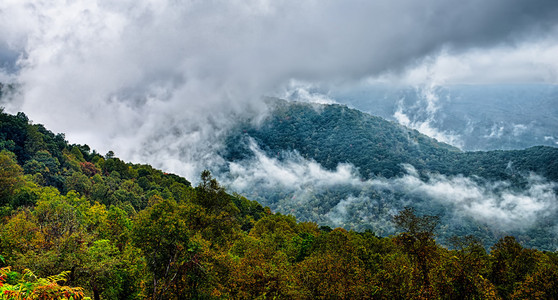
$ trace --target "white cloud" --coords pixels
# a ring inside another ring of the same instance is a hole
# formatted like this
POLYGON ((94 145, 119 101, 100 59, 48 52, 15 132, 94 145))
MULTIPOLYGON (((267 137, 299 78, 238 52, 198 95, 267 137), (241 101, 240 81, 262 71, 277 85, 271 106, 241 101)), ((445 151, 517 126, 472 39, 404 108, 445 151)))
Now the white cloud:
POLYGON ((514 136, 518 136, 524 133, 528 130, 528 125, 520 124, 514 124, 513 126, 512 133, 514 136))
MULTIPOLYGON (((531 84, 535 83, 558 84, 558 59, 555 54, 558 50, 558 41, 555 34, 550 34, 535 42, 531 40, 511 45, 503 45, 488 49, 478 48, 463 52, 456 52, 445 49, 422 60, 415 66, 411 66, 402 74, 386 74, 376 78, 370 78, 369 82, 394 82, 411 85, 432 84, 441 85, 464 84, 531 84)), ((558 32, 556 28, 551 32, 558 32)))
POLYGON ((496 124, 495 124, 491 127, 490 134, 485 135, 482 137, 487 138, 501 138, 504 132, 504 126, 500 126, 496 124))
MULTIPOLYGON (((326 170, 314 161, 305 159, 295 152, 279 153, 282 159, 268 157, 252 140, 249 147, 255 156, 251 159, 229 164, 230 171, 226 178, 221 179, 231 190, 252 196, 256 194, 266 200, 266 195, 281 193, 284 207, 304 207, 310 205, 308 200, 321 195, 322 191, 336 189, 346 191, 338 195, 344 195, 322 216, 316 216, 315 221, 326 221, 335 226, 348 226, 372 224, 385 234, 393 231, 390 225, 384 224, 397 209, 414 203, 407 203, 407 199, 419 198, 424 200, 428 205, 445 207, 459 218, 470 218, 493 229, 505 231, 526 230, 534 226, 541 217, 548 217, 556 214, 558 200, 555 192, 556 184, 533 174, 527 177, 528 184, 523 188, 519 189, 504 181, 490 181, 482 183, 472 178, 461 176, 446 176, 438 174, 429 174, 426 179, 421 178, 413 165, 403 165, 407 175, 391 179, 377 178, 362 180, 353 165, 341 164, 334 170, 326 170), (383 192, 402 195, 401 198, 388 196, 383 192), (386 202, 380 208, 378 201, 386 202)), ((263 203, 268 206, 273 203, 263 203)), ((312 204, 320 203, 323 199, 312 204)))
POLYGON ((314 161, 304 159, 296 152, 289 153, 287 152, 279 154, 287 158, 283 160, 268 157, 256 144, 253 140, 249 140, 249 147, 255 157, 249 161, 233 162, 229 163, 229 173, 230 179, 225 181, 227 185, 236 190, 247 191, 256 188, 255 183, 260 188, 275 188, 279 187, 288 190, 303 190, 307 188, 320 188, 324 186, 339 185, 360 185, 357 172, 351 165, 345 164, 338 165, 336 171, 329 171, 324 169, 321 165, 314 161))
MULTIPOLYGON (((470 49, 488 49, 487 59, 507 51, 509 40, 519 40, 516 44, 533 47, 539 67, 554 70, 554 39, 545 37, 545 32, 555 26, 558 6, 554 1, 541 1, 537 6, 521 1, 447 1, 443 0, 371 2, 355 1, 272 1, 266 0, 232 1, 210 0, 206 1, 126 0, 115 2, 102 0, 52 1, 31 1, 8 0, 0 2, 0 55, 18 68, 14 71, 2 67, 0 78, 8 78, 21 84, 23 90, 19 100, 6 105, 10 112, 24 110, 35 123, 42 123, 55 132, 65 132, 70 142, 87 143, 102 153, 112 148, 123 159, 149 163, 189 177, 220 160, 215 154, 224 135, 237 117, 260 116, 266 112, 259 97, 287 90, 293 80, 314 85, 353 82, 365 77, 404 70, 445 49, 466 55, 470 49)), ((297 94, 308 101, 329 102, 329 97, 300 86, 297 94)), ((447 74, 447 63, 434 63, 435 74, 447 74)), ((472 59, 470 64, 484 66, 472 59)))
POLYGON ((438 118, 438 114, 440 109, 438 90, 440 87, 432 83, 430 85, 418 86, 415 88, 417 96, 417 101, 409 108, 405 107, 404 99, 400 99, 397 106, 397 110, 393 113, 393 118, 400 124, 418 131, 441 142, 449 144, 459 148, 463 148, 464 143, 460 135, 454 132, 439 130, 435 124, 434 124, 438 118), (410 108, 412 115, 406 112, 410 108))
POLYGON ((327 94, 328 93, 321 90, 320 87, 315 84, 292 79, 289 83, 285 88, 285 90, 277 95, 279 98, 288 100, 320 104, 334 104, 337 102, 327 94))
POLYGON ((452 206, 457 212, 500 230, 516 230, 527 229, 536 223, 539 217, 552 215, 556 213, 557 194, 553 191, 557 184, 545 180, 538 176, 531 174, 528 178, 528 186, 520 191, 516 191, 506 182, 493 182, 480 184, 469 178, 460 176, 450 177, 439 175, 431 175, 428 181, 423 181, 414 175, 410 174, 394 180, 394 185, 409 194, 424 196, 443 204, 452 206))

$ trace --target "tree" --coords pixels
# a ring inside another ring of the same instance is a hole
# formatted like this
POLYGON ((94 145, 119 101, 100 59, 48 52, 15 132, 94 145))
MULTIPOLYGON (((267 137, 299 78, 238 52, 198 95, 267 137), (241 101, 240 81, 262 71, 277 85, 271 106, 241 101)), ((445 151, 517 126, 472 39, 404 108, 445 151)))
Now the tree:
POLYGON ((393 221, 397 227, 405 231, 398 235, 395 239, 396 244, 400 245, 405 252, 411 256, 420 272, 421 276, 422 289, 427 296, 431 296, 431 289, 429 277, 429 272, 432 264, 435 260, 437 248, 434 238, 434 232, 440 219, 436 216, 427 215, 423 216, 417 216, 413 208, 406 207, 393 217, 393 221))
POLYGON ((24 148, 25 141, 27 137, 27 133, 28 119, 23 113, 19 113, 15 116, 7 114, 0 112, 0 142, 1 140, 0 146, 2 150, 6 149, 11 151, 17 155, 18 163, 23 164, 25 155, 24 148))
POLYGON ((114 158, 115 153, 111 150, 109 151, 108 151, 106 155, 105 154, 105 158, 108 159, 106 160, 114 158))
POLYGON ((220 186, 216 179, 212 177, 210 171, 204 170, 201 174, 201 180, 200 184, 196 188, 197 197, 194 202, 204 207, 210 211, 216 211, 224 209, 231 201, 225 191, 223 187, 220 186))
POLYGON ((236 257, 230 262, 229 271, 226 275, 227 282, 226 283, 228 293, 231 298, 238 299, 248 299, 285 298, 289 290, 289 278, 292 278, 295 273, 288 261, 286 255, 282 252, 270 247, 263 242, 249 236, 242 239, 238 240, 234 250, 235 253, 242 257, 236 257))
POLYGON ((67 176, 64 185, 64 190, 66 193, 72 190, 77 192, 83 195, 87 195, 87 196, 91 194, 92 186, 90 179, 87 176, 80 172, 73 172, 68 178, 67 176))
POLYGON ((75 146, 71 148, 70 153, 73 154, 76 159, 80 162, 84 162, 85 160, 83 154, 80 149, 76 146, 75 146))
POLYGON ((17 164, 15 154, 5 150, 0 152, 0 205, 8 204, 15 190, 22 182, 23 169, 17 164))
POLYGON ((465 237, 453 237, 451 241, 455 250, 449 251, 445 249, 440 249, 441 256, 433 272, 433 286, 438 295, 447 295, 448 299, 498 299, 495 286, 487 279, 489 258, 483 246, 477 239, 472 236, 465 237))
POLYGON ((47 149, 47 146, 43 139, 43 135, 39 131, 37 126, 31 124, 27 126, 27 137, 24 144, 25 154, 25 159, 29 159, 38 151, 47 149))
POLYGON ((86 175, 91 177, 100 172, 100 171, 93 163, 89 162, 81 162, 80 165, 82 173, 83 173, 86 175))
POLYGON ((511 296, 511 299, 556 299, 558 296, 558 266, 549 262, 545 262, 540 264, 532 274, 527 276, 523 282, 518 286, 516 288, 514 292, 511 296))
POLYGON ((372 273, 367 270, 364 262, 359 258, 358 251, 352 234, 343 229, 339 228, 327 234, 320 235, 314 243, 313 252, 296 266, 296 282, 301 293, 293 298, 320 299, 325 299, 329 298, 338 299, 368 299, 373 297, 379 289, 372 280, 372 273))
POLYGON ((47 241, 55 243, 54 242, 63 236, 68 236, 81 230, 82 225, 80 221, 83 217, 76 207, 74 207, 69 201, 78 195, 74 192, 68 194, 68 197, 60 195, 59 191, 51 187, 43 189, 39 196, 40 197, 34 210, 34 215, 44 234, 47 241))
POLYGON ((94 300, 99 300, 101 294, 108 298, 117 298, 120 291, 121 281, 117 274, 118 269, 120 269, 119 253, 118 249, 107 240, 97 240, 87 250, 79 270, 80 275, 86 280, 94 295, 94 300))
POLYGON ((187 219, 181 214, 181 209, 175 201, 169 199, 160 201, 139 213, 133 227, 132 239, 134 244, 142 250, 147 261, 147 265, 152 277, 152 299, 161 299, 168 298, 168 292, 179 290, 181 295, 197 295, 197 285, 181 286, 181 277, 190 272, 196 272, 201 266, 196 261, 197 244, 190 240, 190 233, 186 223, 187 219))
POLYGON ((9 261, 15 258, 19 253, 24 253, 39 246, 44 243, 44 236, 40 231, 40 229, 36 221, 28 209, 24 209, 11 216, 8 221, 0 226, 0 253, 9 261))
POLYGON ((128 242, 132 226, 131 220, 128 217, 126 212, 120 208, 115 206, 111 206, 108 212, 106 217, 105 222, 99 225, 99 233, 102 238, 106 239, 110 239, 116 246, 121 252, 124 248, 124 247, 128 242))
POLYGON ((525 278, 535 270, 537 263, 541 259, 541 255, 537 250, 524 249, 513 236, 506 236, 498 241, 492 248, 490 260, 491 262, 489 278, 497 288, 499 295, 504 299, 509 299, 514 290, 515 285, 525 280, 525 278))
POLYGON ((226 193, 224 188, 220 186, 216 179, 214 179, 209 171, 206 170, 201 173, 201 182, 195 189, 196 195, 192 201, 195 205, 200 207, 204 210, 199 220, 205 219, 206 225, 202 228, 197 228, 201 231, 204 238, 212 242, 212 246, 218 246, 231 245, 235 237, 240 231, 240 225, 238 221, 239 210, 232 201, 233 197, 226 193))
POLYGON ((42 163, 48 168, 49 172, 53 174, 58 172, 59 171, 60 163, 57 158, 53 157, 50 152, 49 152, 45 150, 39 150, 34 154, 32 158, 41 163, 42 163))

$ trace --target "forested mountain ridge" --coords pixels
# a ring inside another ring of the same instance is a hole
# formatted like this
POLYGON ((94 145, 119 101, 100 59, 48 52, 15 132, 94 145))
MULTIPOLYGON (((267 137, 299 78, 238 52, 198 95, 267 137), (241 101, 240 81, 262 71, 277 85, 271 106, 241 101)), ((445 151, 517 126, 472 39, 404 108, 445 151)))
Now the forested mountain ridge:
POLYGON ((505 237, 492 246, 489 253, 474 237, 457 237, 452 240, 452 251, 436 243, 438 217, 420 216, 412 209, 403 209, 389 220, 403 233, 388 237, 379 237, 369 231, 359 232, 321 227, 311 222, 299 222, 292 216, 275 213, 241 196, 228 194, 206 170, 201 175, 200 185, 194 187, 184 178, 157 170, 148 165, 125 163, 110 152, 102 156, 85 145, 70 145, 61 134, 54 134, 39 124, 31 124, 25 114, 10 115, 0 111, 0 298, 81 299, 89 296, 95 299, 323 299, 523 299, 534 294, 544 299, 558 296, 558 257, 556 253, 524 248, 512 237, 505 237))
MULTIPOLYGON (((249 123, 243 124, 237 132, 242 132, 244 136, 252 137, 262 149, 271 154, 286 150, 296 150, 305 158, 314 159, 327 169, 335 169, 339 163, 352 163, 357 167, 364 178, 379 176, 392 177, 402 172, 401 163, 410 163, 419 169, 424 169, 431 161, 435 162, 459 150, 449 145, 437 142, 433 139, 397 124, 341 105, 326 105, 291 102, 277 99, 267 99, 271 112, 261 125, 254 126, 249 123)), ((225 154, 226 159, 234 160, 246 157, 251 152, 238 147, 246 144, 241 142, 242 135, 232 135, 227 144, 230 152, 225 154)))
POLYGON ((245 158, 250 155, 250 151, 242 141, 243 136, 253 138, 261 148, 271 155, 287 150, 295 150, 306 158, 315 160, 327 169, 334 170, 339 163, 350 163, 357 167, 362 177, 366 179, 377 176, 390 178, 405 173, 402 164, 410 164, 421 172, 435 172, 447 175, 479 176, 488 179, 512 180, 515 172, 534 172, 554 181, 558 181, 558 147, 538 146, 523 150, 462 152, 457 148, 441 142, 398 124, 342 105, 332 104, 327 105, 290 102, 277 99, 269 99, 271 111, 263 123, 255 126, 250 123, 244 123, 229 137, 227 151, 224 156, 233 161, 245 158), (509 171, 513 165, 514 172, 509 171))
POLYGON ((222 154, 229 162, 230 169, 223 172, 231 188, 280 212, 294 214, 301 220, 358 230, 370 230, 382 235, 392 234, 394 229, 387 220, 390 215, 406 206, 414 206, 421 214, 440 215, 443 230, 439 234, 444 242, 453 235, 476 234, 487 247, 506 234, 512 234, 528 245, 553 251, 558 245, 558 238, 553 229, 556 224, 558 181, 558 147, 538 146, 522 150, 465 152, 393 122, 337 104, 313 104, 287 101, 271 98, 267 100, 270 109, 268 115, 258 124, 247 120, 231 131, 222 154), (295 175, 296 179, 284 184, 281 179, 269 180, 278 170, 295 175), (326 170, 313 175, 315 168, 326 170))

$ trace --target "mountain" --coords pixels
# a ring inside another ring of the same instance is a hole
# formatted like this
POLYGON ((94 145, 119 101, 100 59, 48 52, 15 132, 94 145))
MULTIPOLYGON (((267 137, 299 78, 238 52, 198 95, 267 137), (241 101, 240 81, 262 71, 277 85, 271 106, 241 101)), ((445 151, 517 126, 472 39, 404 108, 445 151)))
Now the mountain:
POLYGON ((369 113, 398 122, 444 140, 464 150, 504 150, 521 149, 537 145, 558 146, 558 137, 555 130, 558 126, 558 89, 557 85, 539 84, 519 84, 515 85, 493 84, 491 85, 469 85, 423 86, 412 88, 401 88, 377 85, 367 85, 360 87, 330 91, 329 96, 339 102, 369 113))
MULTIPOLYGON (((524 248, 513 236, 502 237, 487 250, 476 238, 463 235, 451 239, 451 248, 442 246, 439 238, 451 231, 457 233, 444 216, 422 215, 412 208, 384 211, 384 226, 397 226, 397 234, 389 237, 378 236, 370 230, 350 231, 297 220, 294 216, 277 213, 237 194, 229 194, 207 170, 202 172, 200 182, 195 188, 185 178, 158 170, 146 164, 125 163, 110 152, 101 156, 86 145, 68 144, 63 134, 55 134, 39 124, 32 124, 24 113, 9 115, 0 110, 0 293, 6 298, 31 298, 68 299, 261 299, 271 297, 278 299, 389 299, 442 298, 449 294, 457 298, 524 299, 535 293, 546 299, 556 294, 558 269, 556 253, 524 248)), ((446 177, 425 172, 422 176, 410 164, 402 165, 401 173, 388 178, 375 175, 366 180, 347 162, 329 170, 293 150, 282 151, 277 158, 267 156, 242 129, 239 134, 245 136, 248 148, 238 161, 228 163, 228 174, 238 176, 232 183, 240 184, 238 175, 252 175, 252 193, 271 191, 265 178, 281 179, 276 191, 285 195, 290 187, 303 190, 306 196, 320 196, 306 202, 309 212, 322 215, 319 210, 328 207, 326 200, 336 201, 337 218, 373 224, 362 217, 377 218, 382 215, 368 213, 379 204, 391 209, 404 191, 415 207, 421 199, 419 191, 434 187, 446 191, 445 185, 464 185, 470 189, 480 184, 463 177, 446 177), (357 210, 350 208, 360 199, 371 205, 357 210)), ((323 107, 277 102, 277 107, 287 111, 299 109, 315 117, 331 109, 334 115, 341 111, 360 122, 390 127, 381 120, 338 106, 323 107)), ((530 232, 518 238, 532 237, 531 244, 551 245, 547 229, 539 226, 538 236, 530 232)), ((459 153, 454 149, 417 134, 416 138, 440 153, 459 153)), ((541 196, 549 192, 540 178, 527 184, 541 196)), ((515 229, 514 223, 508 223, 493 230, 515 229)), ((520 204, 508 192, 507 205, 520 204)), ((421 208, 434 207, 427 198, 421 208)), ((467 234, 475 231, 463 226, 461 230, 467 234)), ((510 186, 499 184, 496 189, 506 189, 510 186)), ((267 128, 264 122, 255 128, 267 128)), ((344 117, 334 121, 344 123, 344 117)), ((530 201, 523 195, 520 201, 530 201)), ((298 113, 288 114, 296 118, 298 113)))
POLYGON ((403 172, 400 163, 409 163, 421 169, 460 150, 449 145, 437 142, 433 139, 392 122, 339 105, 313 105, 276 100, 271 103, 271 116, 258 126, 243 125, 240 129, 244 135, 232 135, 227 142, 228 152, 223 156, 232 161, 244 158, 250 153, 241 140, 251 136, 268 154, 284 151, 297 151, 305 158, 314 159, 327 169, 333 169, 340 163, 349 162, 358 167, 364 179, 376 176, 392 177, 403 172))
POLYGON ((283 151, 297 151, 305 158, 315 160, 327 169, 333 170, 339 163, 350 163, 357 167, 362 177, 368 179, 376 176, 391 177, 403 174, 404 170, 401 164, 410 164, 422 172, 436 172, 447 175, 480 176, 489 179, 512 180, 515 175, 509 171, 508 164, 513 164, 516 172, 535 172, 553 180, 558 180, 558 149, 550 147, 533 147, 523 150, 511 151, 463 152, 453 146, 439 142, 417 131, 369 114, 341 105, 329 105, 294 103, 281 100, 273 100, 271 104, 272 114, 257 126, 243 123, 227 141, 227 152, 223 155, 227 159, 233 161, 245 158, 251 153, 242 140, 251 137, 269 155, 283 151))
POLYGON ((513 233, 529 245, 547 249, 556 249, 558 240, 554 231, 556 212, 556 183, 558 179, 558 148, 538 146, 522 150, 465 152, 396 123, 341 105, 312 104, 269 99, 270 113, 261 123, 244 122, 231 131, 221 155, 229 162, 228 169, 220 170, 223 180, 230 188, 259 201, 275 210, 296 215, 301 220, 315 221, 322 224, 360 230, 368 229, 383 235, 394 233, 387 221, 390 215, 406 206, 412 206, 421 213, 440 215, 444 229, 442 240, 457 234, 478 234, 488 245, 503 235, 513 233), (280 179, 269 179, 281 173, 296 177, 287 184, 280 179))

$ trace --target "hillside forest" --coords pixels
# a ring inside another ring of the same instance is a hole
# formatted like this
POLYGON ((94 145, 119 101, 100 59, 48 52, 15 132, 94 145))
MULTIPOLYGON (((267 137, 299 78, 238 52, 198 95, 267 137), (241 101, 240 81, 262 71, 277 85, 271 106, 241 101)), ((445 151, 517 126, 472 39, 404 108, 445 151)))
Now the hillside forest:
POLYGON ((63 134, 55 134, 39 124, 32 124, 23 112, 12 115, 0 111, 0 299, 254 299, 556 299, 558 295, 558 253, 525 248, 514 237, 506 236, 487 248, 472 236, 454 236, 447 247, 437 243, 438 216, 420 214, 411 207, 401 209, 390 220, 399 232, 389 236, 378 236, 372 230, 356 231, 322 226, 313 222, 299 222, 294 216, 277 213, 240 195, 228 193, 209 171, 202 172, 197 187, 179 176, 155 169, 148 165, 126 163, 110 152, 102 156, 86 145, 68 144, 63 134))

